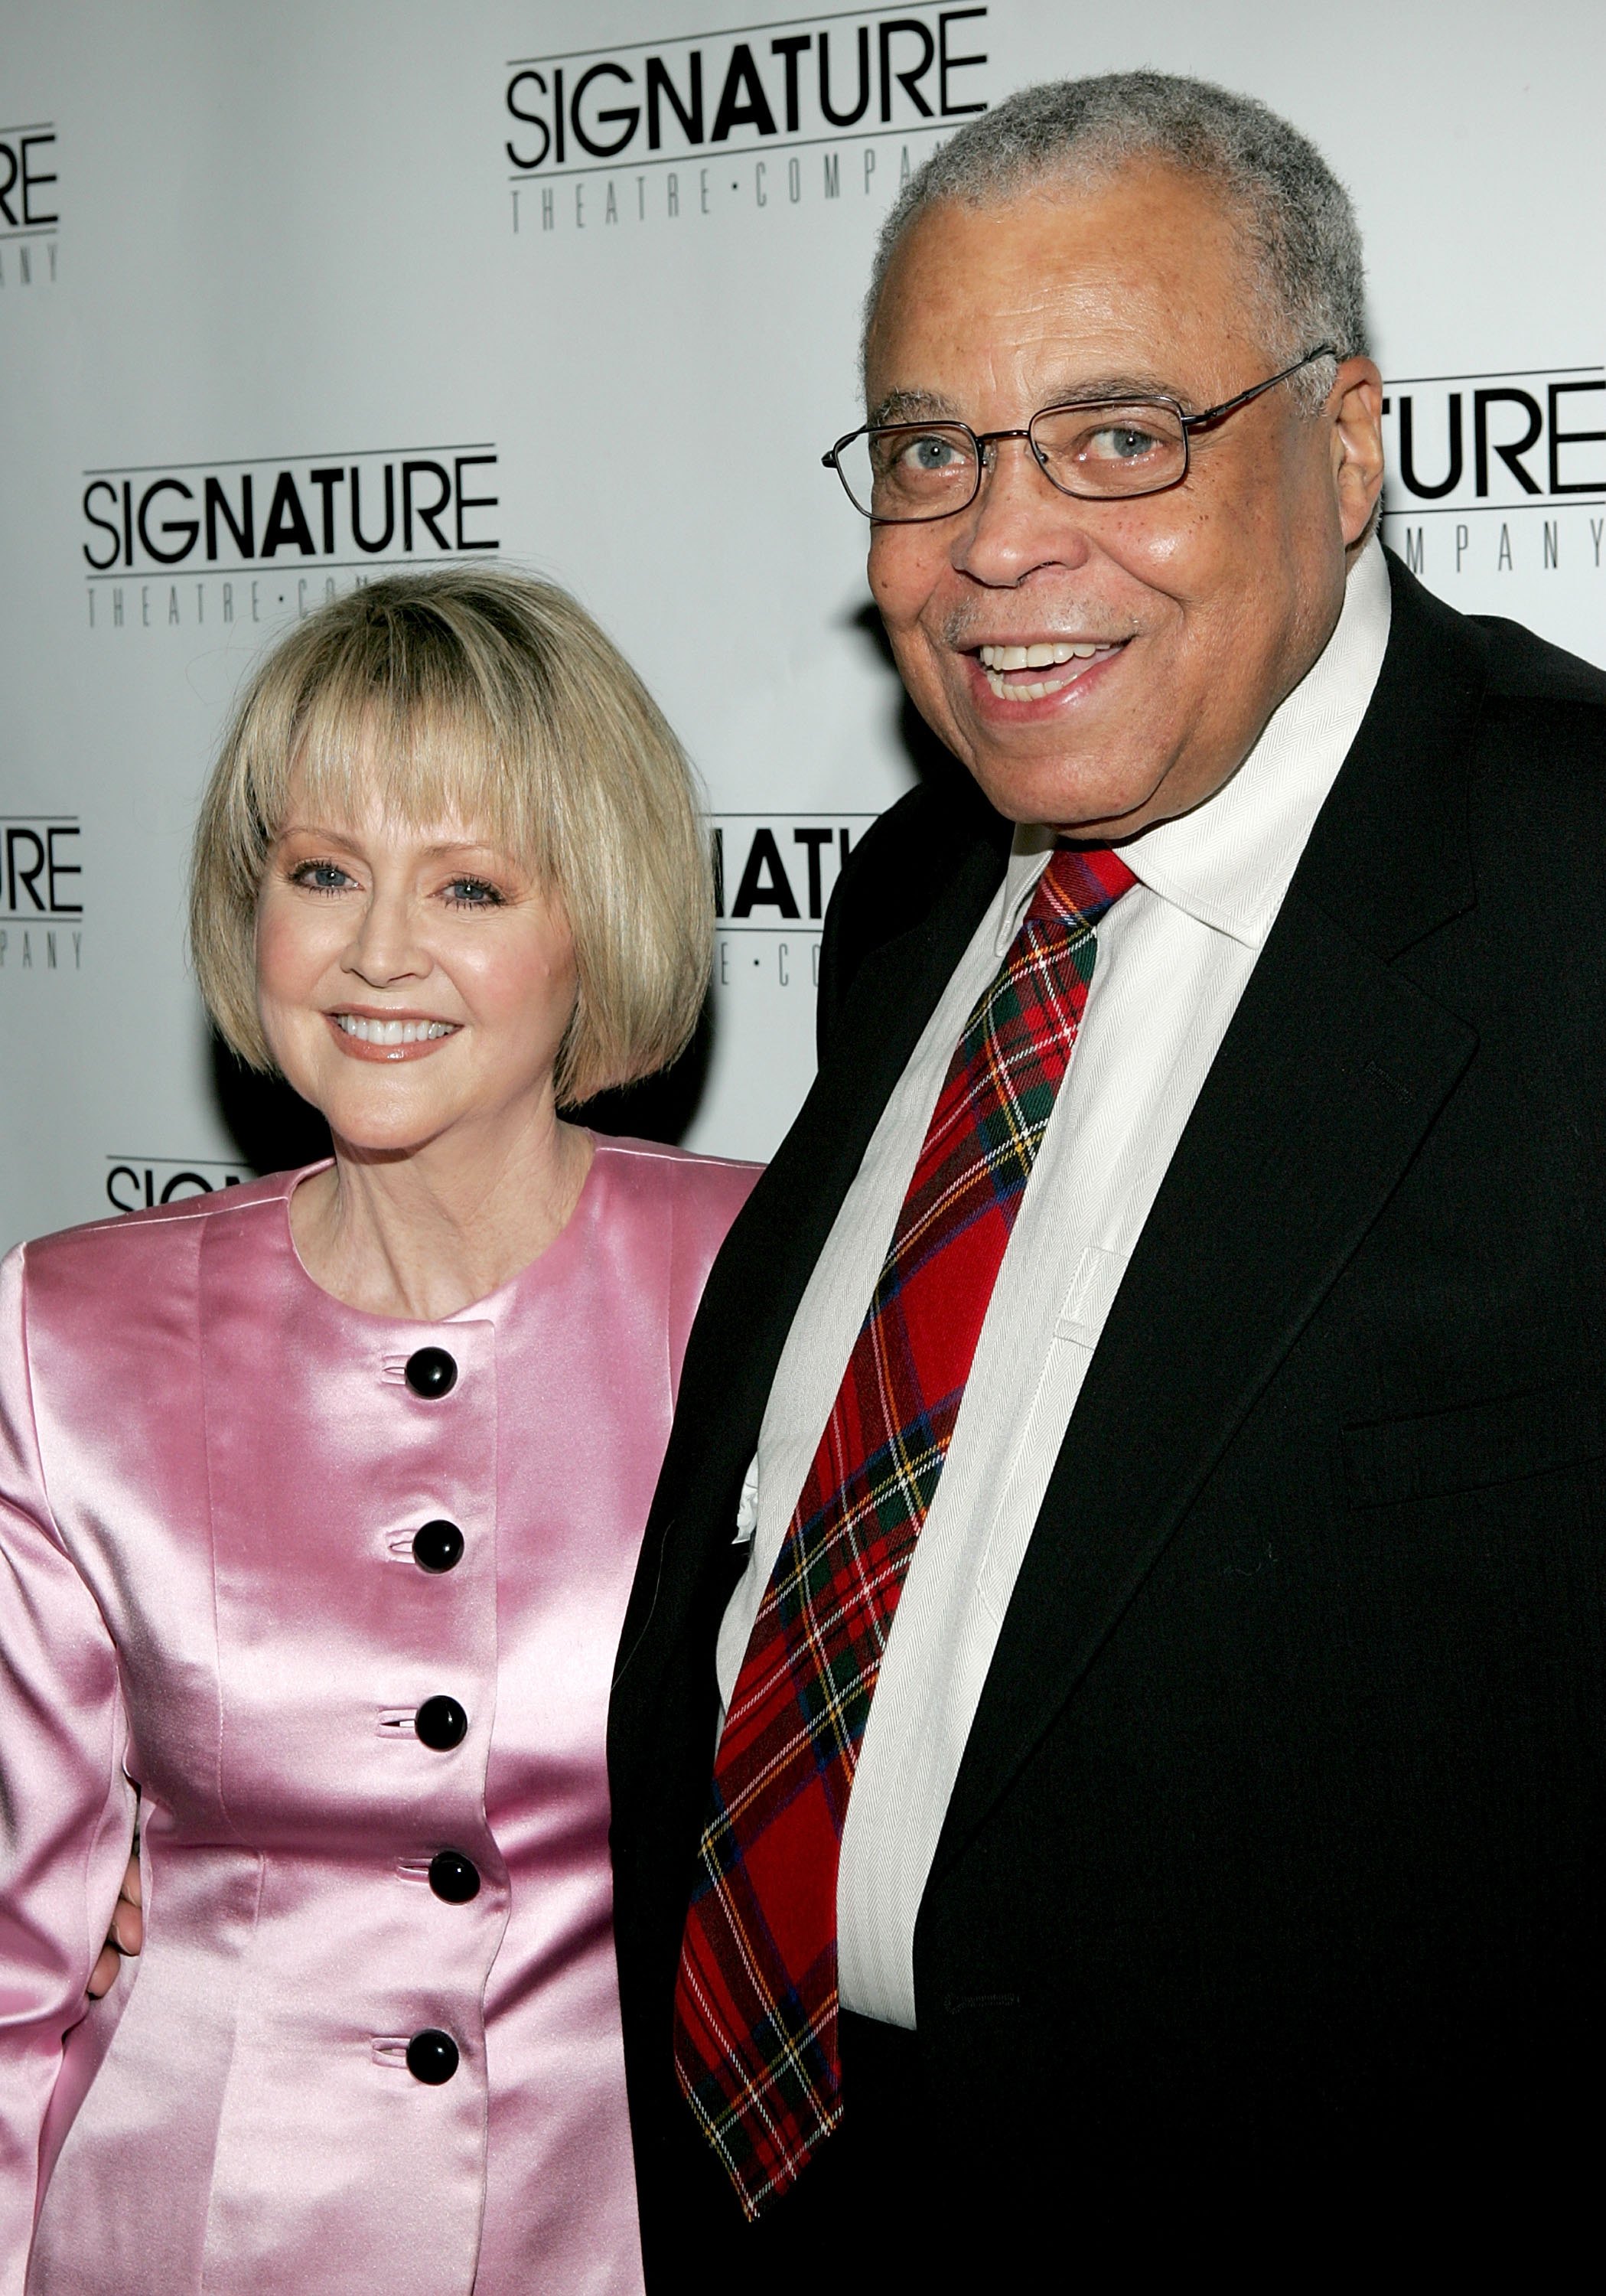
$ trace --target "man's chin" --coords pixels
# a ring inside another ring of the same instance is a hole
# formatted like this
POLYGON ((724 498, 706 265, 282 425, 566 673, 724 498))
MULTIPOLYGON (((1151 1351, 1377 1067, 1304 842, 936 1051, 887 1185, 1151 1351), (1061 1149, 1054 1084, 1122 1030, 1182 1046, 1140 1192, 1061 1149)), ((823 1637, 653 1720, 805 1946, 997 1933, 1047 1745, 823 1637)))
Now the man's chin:
POLYGON ((1123 769, 1102 761, 1095 765, 1069 765, 1062 759, 1031 762, 985 754, 977 755, 971 768, 988 802, 1005 818, 1019 824, 1047 824, 1067 834, 1112 840, 1134 833, 1153 818, 1159 782, 1153 773, 1123 769))

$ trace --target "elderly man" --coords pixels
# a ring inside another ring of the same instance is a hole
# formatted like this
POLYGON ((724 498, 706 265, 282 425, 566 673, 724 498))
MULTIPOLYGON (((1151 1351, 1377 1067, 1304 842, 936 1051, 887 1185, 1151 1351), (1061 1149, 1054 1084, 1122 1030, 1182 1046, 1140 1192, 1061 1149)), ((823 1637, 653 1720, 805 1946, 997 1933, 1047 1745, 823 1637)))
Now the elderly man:
POLYGON ((1144 73, 1028 90, 953 136, 889 220, 867 311, 868 424, 827 456, 870 528, 870 580, 911 696, 970 776, 905 798, 861 844, 826 921, 817 1085, 730 1241, 705 1299, 621 1651, 611 1724, 618 1934, 649 2281, 751 2264, 772 2287, 950 2264, 978 2239, 998 2265, 1059 2240, 1069 2272, 1098 2231, 1193 2235, 1299 2214, 1326 2241, 1411 2206, 1425 2227, 1473 2201, 1536 2200, 1536 2159, 1564 2196, 1601 1982, 1606 1280, 1601 1068, 1606 679, 1512 626, 1466 621, 1429 597, 1374 539, 1384 459, 1348 199, 1307 141, 1258 105, 1201 84, 1144 73))

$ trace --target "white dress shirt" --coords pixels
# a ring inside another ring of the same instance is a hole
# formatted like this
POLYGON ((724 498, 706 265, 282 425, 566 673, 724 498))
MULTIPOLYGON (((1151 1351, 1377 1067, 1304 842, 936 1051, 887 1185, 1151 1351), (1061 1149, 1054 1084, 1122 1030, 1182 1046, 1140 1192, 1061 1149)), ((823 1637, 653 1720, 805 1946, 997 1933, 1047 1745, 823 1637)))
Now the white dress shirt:
MULTIPOLYGON (((916 2024, 912 1953, 915 1920, 955 1780, 1020 1564, 1099 1334, 1168 1165, 1286 891, 1315 818, 1360 726, 1383 661, 1391 613, 1387 567, 1374 541, 1351 569, 1340 621, 1317 663, 1276 711, 1238 773, 1200 808, 1148 830, 1121 849, 1137 881, 1099 923, 1094 972, 1079 1034, 1002 1262, 937 1493, 914 1553, 872 1703, 842 1841, 838 1893, 840 1997, 845 2007, 910 2030, 916 2024)), ((1018 830, 1005 878, 893 1091, 803 1296, 776 1371, 736 1532, 751 1551, 722 1624, 717 1661, 723 1705, 728 1706, 755 1617, 871 1298, 946 1071, 967 1017, 1011 944, 1053 843, 1052 832, 1018 830)))

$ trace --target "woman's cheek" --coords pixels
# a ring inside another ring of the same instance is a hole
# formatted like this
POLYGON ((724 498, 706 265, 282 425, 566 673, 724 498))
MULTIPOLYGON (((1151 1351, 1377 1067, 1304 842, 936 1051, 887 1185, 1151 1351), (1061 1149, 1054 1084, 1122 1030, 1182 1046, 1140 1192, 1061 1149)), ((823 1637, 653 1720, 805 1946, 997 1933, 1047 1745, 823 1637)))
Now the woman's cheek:
POLYGON ((307 931, 313 921, 267 893, 258 907, 257 936, 257 976, 259 994, 278 999, 293 994, 316 970, 315 931, 307 931))
POLYGON ((276 903, 269 894, 259 906, 256 942, 256 984, 258 1009, 271 1054, 297 1089, 306 1091, 310 1075, 309 1062, 315 1063, 322 1046, 324 1023, 315 1005, 315 992, 327 970, 329 953, 319 945, 328 937, 324 921, 297 905, 276 903))
POLYGON ((484 1019, 508 1024, 524 1032, 532 1020, 546 1021, 558 1004, 571 1004, 577 986, 572 956, 561 947, 554 950, 543 934, 534 946, 493 947, 479 952, 470 968, 459 972, 460 991, 484 1019))

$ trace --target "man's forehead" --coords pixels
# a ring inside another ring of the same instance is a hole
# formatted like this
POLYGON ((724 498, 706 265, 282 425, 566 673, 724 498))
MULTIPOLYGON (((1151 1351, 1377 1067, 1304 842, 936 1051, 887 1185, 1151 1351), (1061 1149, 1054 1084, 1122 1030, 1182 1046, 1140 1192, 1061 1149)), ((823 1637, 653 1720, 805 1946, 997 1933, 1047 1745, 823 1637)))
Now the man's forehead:
POLYGON ((1246 218, 1241 205, 1214 178, 1158 158, 1138 158, 1082 176, 1025 184, 989 199, 940 198, 915 213, 891 254, 885 276, 889 283, 910 264, 930 264, 962 287, 986 291, 1002 262, 1024 261, 1032 272, 1069 260, 1078 266, 1109 266, 1113 275, 1143 276, 1168 260, 1192 273, 1203 262, 1217 262, 1242 245, 1246 218))
POLYGON ((1256 327, 1248 306, 1258 300, 1244 275, 1241 224, 1209 182, 1142 161, 1087 184, 1042 186, 985 207, 943 201, 916 218, 889 266, 885 290, 866 344, 866 383, 872 421, 974 419, 976 399, 1030 394, 1034 406, 1086 398, 1174 398, 1185 407, 1207 405, 1224 348, 1256 327))

